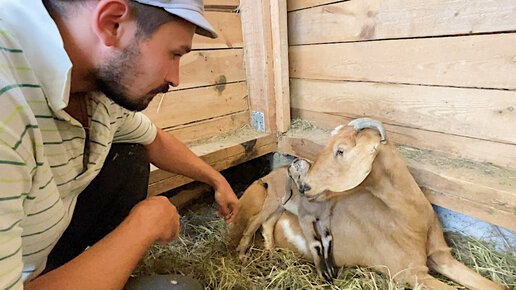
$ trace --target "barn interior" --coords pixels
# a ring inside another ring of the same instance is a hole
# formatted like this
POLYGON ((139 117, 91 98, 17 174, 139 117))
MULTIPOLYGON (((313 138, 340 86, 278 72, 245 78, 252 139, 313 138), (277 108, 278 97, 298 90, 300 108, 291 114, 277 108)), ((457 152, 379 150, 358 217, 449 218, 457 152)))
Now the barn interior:
MULTIPOLYGON (((509 0, 475 1, 438 0, 425 1, 391 0, 336 1, 328 0, 205 0, 205 14, 220 36, 216 40, 195 35, 192 52, 182 58, 180 86, 156 97, 144 112, 157 125, 187 144, 189 148, 215 168, 224 172, 236 192, 241 192, 253 181, 296 156, 314 160, 327 141, 331 130, 356 118, 369 117, 382 121, 391 142, 395 143, 415 179, 438 214, 455 257, 484 276, 510 288, 516 287, 516 28, 516 1, 509 0)), ((154 246, 142 260, 133 275, 176 273, 195 276, 207 288, 226 289, 287 288, 321 288, 326 284, 318 278, 314 266, 288 251, 267 252, 260 249, 258 240, 248 261, 240 261, 228 246, 224 222, 213 215, 212 192, 209 186, 152 167, 148 195, 165 194, 181 210, 183 237, 167 246, 154 246)), ((360 267, 341 269, 335 284, 328 286, 337 289, 397 289, 391 278, 360 267)))

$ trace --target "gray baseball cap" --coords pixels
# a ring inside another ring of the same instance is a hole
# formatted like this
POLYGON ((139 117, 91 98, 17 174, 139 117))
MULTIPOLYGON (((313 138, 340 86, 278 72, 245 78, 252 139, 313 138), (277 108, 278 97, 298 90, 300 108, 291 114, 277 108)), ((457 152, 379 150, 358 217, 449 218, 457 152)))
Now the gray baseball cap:
POLYGON ((163 8, 168 12, 174 15, 184 19, 196 25, 196 33, 205 36, 212 38, 217 38, 218 36, 214 29, 207 20, 203 17, 204 9, 203 0, 132 0, 144 4, 163 8))

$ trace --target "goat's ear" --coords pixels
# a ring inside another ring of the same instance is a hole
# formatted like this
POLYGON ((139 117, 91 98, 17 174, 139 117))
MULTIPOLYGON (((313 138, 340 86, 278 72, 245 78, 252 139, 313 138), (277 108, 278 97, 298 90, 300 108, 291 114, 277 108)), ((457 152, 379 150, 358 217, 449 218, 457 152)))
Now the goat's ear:
MULTIPOLYGON (((369 138, 368 142, 359 142, 347 152, 343 153, 344 162, 340 162, 341 166, 341 174, 338 181, 335 182, 329 189, 333 191, 340 192, 354 188, 363 182, 371 172, 373 163, 377 154, 377 148, 380 139, 378 135, 373 138, 369 138)), ((340 154, 339 149, 337 145, 334 154, 340 154)), ((340 157, 336 157, 338 162, 340 157)))

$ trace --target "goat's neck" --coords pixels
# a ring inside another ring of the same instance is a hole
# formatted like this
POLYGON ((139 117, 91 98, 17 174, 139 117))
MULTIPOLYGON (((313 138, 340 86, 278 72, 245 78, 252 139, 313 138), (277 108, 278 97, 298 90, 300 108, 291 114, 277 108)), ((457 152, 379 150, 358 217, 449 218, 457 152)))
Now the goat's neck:
POLYGON ((426 201, 423 194, 407 168, 406 164, 396 149, 392 144, 388 144, 380 146, 379 152, 373 163, 371 172, 368 177, 364 180, 363 185, 374 195, 383 201, 390 208, 403 214, 406 218, 410 218, 418 214, 417 209, 425 205, 424 201, 426 201))

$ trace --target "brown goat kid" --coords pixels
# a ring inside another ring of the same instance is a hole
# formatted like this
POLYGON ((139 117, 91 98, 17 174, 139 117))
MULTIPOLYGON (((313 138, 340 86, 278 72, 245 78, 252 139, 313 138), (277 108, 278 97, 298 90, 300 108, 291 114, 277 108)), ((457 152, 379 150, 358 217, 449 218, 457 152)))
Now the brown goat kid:
MULTIPOLYGON (((349 266, 358 265, 372 267, 380 272, 389 272, 395 280, 408 283, 413 286, 422 284, 431 289, 456 289, 441 282, 428 274, 428 267, 471 289, 504 289, 491 281, 482 277, 453 258, 443 236, 441 226, 431 205, 413 178, 398 151, 391 143, 385 141, 385 134, 380 122, 363 117, 333 131, 333 136, 299 185, 301 191, 309 200, 324 201, 332 198, 334 205, 331 221, 331 229, 334 244, 333 251, 336 266, 349 266)), ((296 225, 291 216, 282 215, 275 228, 276 245, 297 250, 297 245, 280 238, 293 228, 286 229, 282 221, 287 218, 295 231, 296 225)))
POLYGON ((337 274, 332 253, 332 239, 330 228, 331 202, 311 202, 299 195, 297 184, 306 174, 310 166, 309 161, 298 159, 289 167, 280 167, 249 186, 239 201, 241 205, 240 213, 229 227, 229 240, 237 250, 241 259, 245 258, 245 251, 249 248, 252 238, 261 226, 265 249, 274 249, 274 228, 281 215, 285 212, 290 212, 296 217, 300 228, 296 235, 300 235, 300 241, 307 246, 303 250, 307 258, 314 262, 320 276, 330 283, 337 274))

